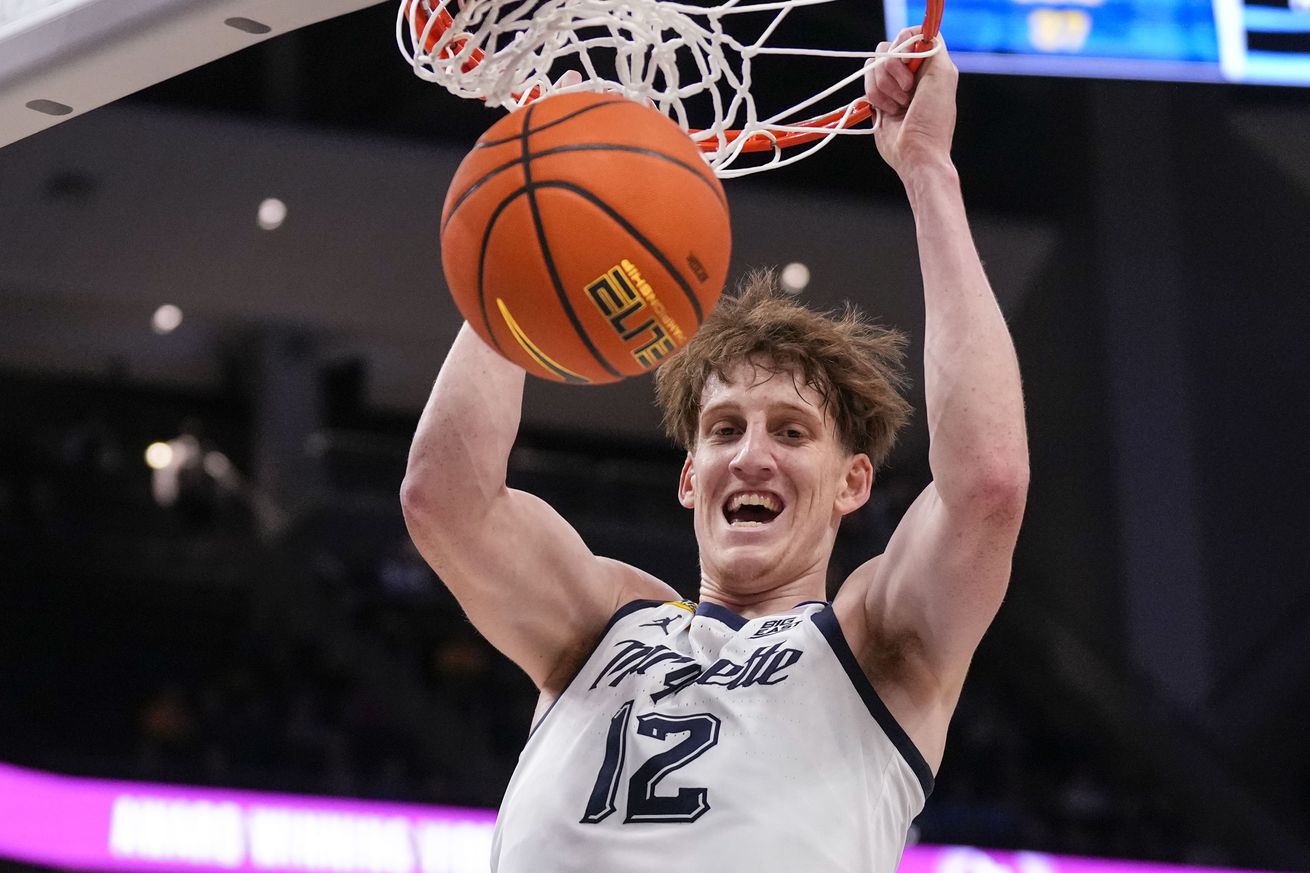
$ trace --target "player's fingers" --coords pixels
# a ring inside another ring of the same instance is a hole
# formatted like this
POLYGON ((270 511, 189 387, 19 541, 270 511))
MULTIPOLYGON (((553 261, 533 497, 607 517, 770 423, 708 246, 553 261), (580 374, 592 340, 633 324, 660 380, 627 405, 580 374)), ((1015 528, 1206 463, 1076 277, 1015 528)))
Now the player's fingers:
POLYGON ((887 68, 882 69, 876 81, 879 92, 899 110, 905 109, 910 103, 912 91, 900 85, 891 73, 891 69, 904 66, 904 62, 897 59, 889 61, 887 68))
POLYGON ((903 61, 893 58, 880 58, 866 70, 865 80, 866 90, 866 97, 872 105, 882 111, 897 114, 902 111, 909 101, 909 92, 900 86, 888 71, 890 67, 903 66, 903 61))
POLYGON ((923 69, 923 77, 936 81, 941 80, 947 84, 934 87, 944 87, 955 88, 959 78, 959 71, 949 54, 946 43, 939 34, 936 39, 939 46, 939 51, 931 57, 925 59, 923 69))
MULTIPOLYGON (((908 61, 904 59, 896 59, 894 63, 890 62, 884 65, 884 71, 880 74, 892 78, 900 89, 906 92, 904 100, 897 99, 902 105, 907 101, 914 88, 914 73, 909 67, 908 61)), ((912 49, 916 41, 915 38, 922 30, 921 26, 910 28, 904 28, 897 35, 895 39, 884 43, 880 43, 880 51, 888 51, 896 49, 905 50, 912 49)), ((895 90, 885 84, 881 87, 885 90, 895 90)))
MULTIPOLYGON (((903 28, 892 42, 892 46, 901 46, 913 37, 917 36, 922 33, 922 25, 916 25, 911 27, 903 28)), ((913 42, 909 45, 905 46, 906 49, 913 49, 913 42)))
POLYGON ((950 55, 947 45, 943 36, 939 34, 936 38, 936 43, 939 47, 938 52, 931 58, 940 68, 947 68, 958 77, 958 71, 950 55))
MULTIPOLYGON (((866 96, 872 103, 877 87, 876 83, 877 65, 880 59, 872 58, 865 61, 863 81, 866 96)), ((882 55, 890 49, 891 43, 887 41, 878 42, 875 52, 882 55)))
POLYGON ((872 107, 884 113, 890 115, 899 115, 903 110, 901 106, 894 101, 887 98, 878 91, 866 92, 866 98, 872 107))
POLYGON ((893 59, 886 65, 885 72, 886 76, 894 82, 896 87, 907 94, 913 91, 915 80, 915 76, 908 63, 902 59, 893 59))
POLYGON ((576 70, 568 70, 562 74, 555 84, 556 89, 566 88, 582 83, 582 74, 576 70))
POLYGON ((871 105, 889 114, 898 115, 902 113, 909 104, 909 95, 899 89, 889 92, 885 89, 876 87, 866 94, 871 105))

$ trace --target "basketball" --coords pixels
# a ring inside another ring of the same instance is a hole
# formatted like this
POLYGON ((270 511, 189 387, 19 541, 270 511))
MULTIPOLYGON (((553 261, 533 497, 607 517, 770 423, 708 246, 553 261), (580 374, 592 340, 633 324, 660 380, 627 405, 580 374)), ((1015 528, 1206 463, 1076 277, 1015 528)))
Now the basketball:
POLYGON ((722 187, 687 134, 660 112, 614 94, 555 94, 505 116, 482 135, 455 174, 445 200, 441 224, 441 253, 444 275, 460 312, 486 343, 508 359, 539 377, 572 384, 604 384, 652 370, 688 341, 717 302, 726 278, 731 239, 727 203, 722 187))

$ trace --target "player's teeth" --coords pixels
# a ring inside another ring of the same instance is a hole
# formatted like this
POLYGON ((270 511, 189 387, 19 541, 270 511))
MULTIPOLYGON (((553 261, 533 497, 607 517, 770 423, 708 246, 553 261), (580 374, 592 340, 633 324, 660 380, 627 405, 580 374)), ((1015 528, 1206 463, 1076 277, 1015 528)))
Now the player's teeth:
POLYGON ((776 500, 770 496, 762 494, 748 493, 735 495, 730 501, 729 511, 736 511, 744 505, 761 506, 773 512, 781 512, 776 500))

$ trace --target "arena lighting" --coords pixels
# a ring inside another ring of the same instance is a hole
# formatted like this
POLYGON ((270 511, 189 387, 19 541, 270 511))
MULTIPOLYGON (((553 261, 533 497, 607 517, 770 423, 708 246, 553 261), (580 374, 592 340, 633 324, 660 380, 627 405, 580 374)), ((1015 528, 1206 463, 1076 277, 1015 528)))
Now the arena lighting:
POLYGON ((145 461, 152 470, 161 470, 168 467, 173 461, 174 455, 173 448, 168 443, 156 441, 147 446, 145 453, 145 461))
POLYGON ((235 469, 227 456, 220 451, 210 451, 205 453, 203 460, 203 469, 213 478, 221 483, 231 480, 235 473, 235 469))
MULTIPOLYGON (((486 873, 495 813, 489 810, 387 803, 56 776, 0 763, 0 857, 66 869, 220 873, 486 873)), ((970 847, 916 846, 907 848, 897 873, 1252 873, 1248 871, 1072 857, 1030 852, 993 852, 970 847)))
POLYGON ((257 216, 257 223, 260 228, 266 231, 272 231, 280 227, 286 218, 287 208, 284 202, 276 198, 266 198, 259 205, 257 216))
POLYGON ((174 331, 183 322, 183 314, 180 308, 172 304, 163 304, 154 313, 151 320, 152 330, 159 335, 167 335, 174 331))
POLYGON ((789 293, 796 294, 802 291, 809 283, 811 276, 809 268, 802 262, 792 262, 784 266, 779 276, 779 280, 783 289, 789 293))

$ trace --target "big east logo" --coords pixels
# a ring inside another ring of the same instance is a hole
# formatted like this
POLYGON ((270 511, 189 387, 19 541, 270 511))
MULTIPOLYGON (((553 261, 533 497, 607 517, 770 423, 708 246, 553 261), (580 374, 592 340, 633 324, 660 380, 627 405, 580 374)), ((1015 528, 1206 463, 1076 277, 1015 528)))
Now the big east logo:
POLYGON ((768 636, 785 631, 801 623, 802 617, 786 617, 784 618, 768 619, 762 624, 760 628, 750 635, 749 639, 755 639, 768 636))

